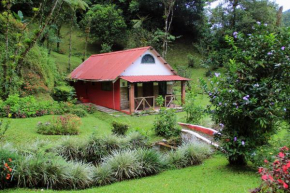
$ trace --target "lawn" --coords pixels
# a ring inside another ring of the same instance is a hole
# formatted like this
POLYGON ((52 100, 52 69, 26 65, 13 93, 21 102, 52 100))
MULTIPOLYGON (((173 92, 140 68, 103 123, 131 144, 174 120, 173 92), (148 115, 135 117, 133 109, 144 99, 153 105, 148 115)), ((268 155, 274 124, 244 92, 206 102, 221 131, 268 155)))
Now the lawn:
MULTIPOLYGON (((233 192, 237 193, 248 192, 248 190, 259 186, 260 180, 256 172, 248 167, 243 167, 237 168, 228 166, 227 160, 222 155, 216 155, 212 158, 207 160, 201 165, 186 168, 178 170, 171 170, 163 172, 159 175, 147 177, 140 179, 125 181, 106 186, 76 191, 59 191, 45 190, 45 192, 56 192, 63 193, 67 192, 84 193, 104 193, 102 192, 111 193, 115 192, 122 193, 127 193, 132 192, 145 193, 149 192, 160 193, 166 192, 167 193, 193 193, 229 193, 233 192)), ((19 193, 30 192, 34 192, 37 190, 23 189, 13 189, 4 191, 5 193, 12 192, 19 193)))

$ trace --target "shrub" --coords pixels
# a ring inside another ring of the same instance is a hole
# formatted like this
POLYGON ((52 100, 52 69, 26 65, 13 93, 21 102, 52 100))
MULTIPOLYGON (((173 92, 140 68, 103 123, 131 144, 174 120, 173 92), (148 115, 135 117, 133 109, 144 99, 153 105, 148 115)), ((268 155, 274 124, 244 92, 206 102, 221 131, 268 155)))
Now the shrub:
POLYGON ((163 97, 160 95, 156 98, 156 102, 157 106, 163 107, 164 105, 164 101, 165 101, 163 97))
POLYGON ((49 114, 61 114, 69 108, 68 106, 65 106, 60 103, 53 101, 46 101, 36 100, 33 96, 19 97, 19 95, 9 95, 9 96, 4 102, 0 103, 0 116, 3 117, 23 118, 41 116, 49 114))
POLYGON ((289 148, 285 146, 281 148, 279 154, 276 156, 276 160, 272 163, 270 164, 268 160, 264 160, 264 162, 269 166, 266 168, 260 167, 258 171, 259 171, 260 175, 261 175, 262 183, 259 188, 254 189, 251 193, 264 192, 290 192, 290 173, 289 175, 290 169, 290 155, 289 148))
POLYGON ((137 150, 136 151, 137 160, 140 164, 141 170, 141 174, 142 176, 146 176, 155 174, 159 173, 162 169, 164 165, 159 152, 155 151, 156 150, 148 149, 141 148, 137 150))
POLYGON ((0 150, 0 189, 11 187, 16 183, 14 177, 15 169, 15 161, 20 159, 20 157, 16 152, 8 150, 5 146, 1 147, 0 150))
POLYGON ((191 68, 195 68, 196 66, 195 62, 196 64, 194 56, 190 54, 187 55, 188 63, 188 67, 191 68))
POLYGON ((96 106, 92 104, 85 105, 81 104, 76 106, 81 106, 87 113, 92 114, 96 112, 97 110, 96 106))
POLYGON ((120 123, 113 121, 112 124, 113 128, 112 131, 114 134, 121 135, 125 135, 125 134, 127 131, 129 127, 127 124, 120 123))
POLYGON ((37 132, 41 134, 48 135, 74 135, 79 134, 79 128, 81 124, 81 122, 80 118, 75 115, 67 114, 66 115, 60 116, 55 118, 55 117, 49 122, 43 123, 39 122, 37 125, 37 132))
POLYGON ((161 108, 159 113, 156 117, 156 118, 154 122, 154 128, 156 135, 168 138, 180 135, 181 130, 177 123, 177 120, 176 115, 174 109, 169 109, 161 108))
POLYGON ((53 96, 54 100, 59 101, 70 101, 74 99, 76 95, 74 87, 70 86, 66 86, 64 85, 62 86, 58 86, 54 88, 53 92, 53 96))
POLYGON ((87 114, 85 110, 81 108, 75 108, 71 110, 70 109, 70 114, 73 114, 79 117, 85 117, 87 114))
POLYGON ((106 185, 110 184, 118 180, 114 177, 112 169, 107 165, 102 165, 97 167, 96 167, 94 171, 93 172, 93 179, 96 184, 97 185, 99 186, 106 185))
POLYGON ((126 179, 134 178, 139 176, 140 174, 141 166, 139 162, 137 162, 136 153, 135 151, 129 150, 124 150, 120 151, 113 151, 111 155, 108 156, 103 158, 103 163, 102 165, 106 167, 110 167, 112 170, 115 178, 120 181, 126 179))
POLYGON ((223 76, 219 73, 215 73, 209 87, 203 80, 203 88, 209 96, 212 106, 209 106, 208 111, 212 113, 214 121, 218 124, 222 123, 224 127, 222 131, 222 146, 230 163, 240 165, 246 164, 246 162, 256 150, 257 148, 267 144, 270 136, 274 134, 277 128, 276 126, 279 121, 286 119, 284 117, 288 110, 285 105, 289 104, 289 73, 289 62, 288 58, 289 48, 289 29, 285 29, 272 33, 267 26, 260 23, 254 26, 254 33, 246 35, 239 32, 234 32, 232 37, 227 35, 225 39, 229 46, 228 52, 230 56, 225 64, 226 71, 223 76))
POLYGON ((201 119, 202 119, 205 114, 203 108, 199 105, 196 104, 196 94, 189 92, 186 96, 186 101, 183 107, 183 109, 186 113, 187 114, 186 119, 187 123, 190 123, 199 124, 201 119))

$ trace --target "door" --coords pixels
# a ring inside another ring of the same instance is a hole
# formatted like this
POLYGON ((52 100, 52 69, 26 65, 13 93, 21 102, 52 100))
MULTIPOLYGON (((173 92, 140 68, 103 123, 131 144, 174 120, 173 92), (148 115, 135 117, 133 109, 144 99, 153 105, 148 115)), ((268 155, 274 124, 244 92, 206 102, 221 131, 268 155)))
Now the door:
MULTIPOLYGON (((150 97, 154 96, 153 86, 153 82, 145 82, 147 83, 143 83, 143 97, 145 97, 150 96, 150 97)), ((153 98, 146 98, 146 99, 151 106, 153 106, 153 98)), ((147 107, 149 107, 147 103, 146 106, 147 107)))

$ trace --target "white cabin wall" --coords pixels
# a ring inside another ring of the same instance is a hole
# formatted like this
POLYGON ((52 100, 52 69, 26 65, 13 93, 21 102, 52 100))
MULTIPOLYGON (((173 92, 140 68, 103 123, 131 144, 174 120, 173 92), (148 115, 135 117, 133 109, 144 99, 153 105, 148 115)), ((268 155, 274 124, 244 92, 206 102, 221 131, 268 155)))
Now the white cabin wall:
POLYGON ((157 56, 153 54, 150 50, 148 50, 141 56, 130 66, 120 75, 123 76, 133 76, 152 75, 174 75, 169 68, 168 68, 159 60, 157 56), (155 64, 142 64, 141 61, 142 57, 147 54, 151 54, 154 58, 155 60, 155 64))

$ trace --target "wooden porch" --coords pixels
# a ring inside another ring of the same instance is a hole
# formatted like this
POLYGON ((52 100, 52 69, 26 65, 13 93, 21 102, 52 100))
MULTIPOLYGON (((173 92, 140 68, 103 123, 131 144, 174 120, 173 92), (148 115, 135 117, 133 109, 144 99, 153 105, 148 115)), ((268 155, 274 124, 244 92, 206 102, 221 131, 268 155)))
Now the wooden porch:
POLYGON ((184 104, 185 100, 185 85, 186 81, 181 81, 181 94, 162 94, 157 96, 153 96, 153 93, 149 91, 151 90, 150 86, 146 85, 145 89, 143 88, 144 92, 142 93, 146 96, 136 96, 136 90, 135 85, 137 84, 131 83, 130 82, 128 87, 129 93, 129 109, 122 109, 121 111, 128 114, 132 114, 136 112, 145 111, 159 111, 160 107, 156 104, 156 100, 158 96, 162 96, 164 100, 164 102, 163 106, 167 108, 176 108, 180 107, 184 104))

